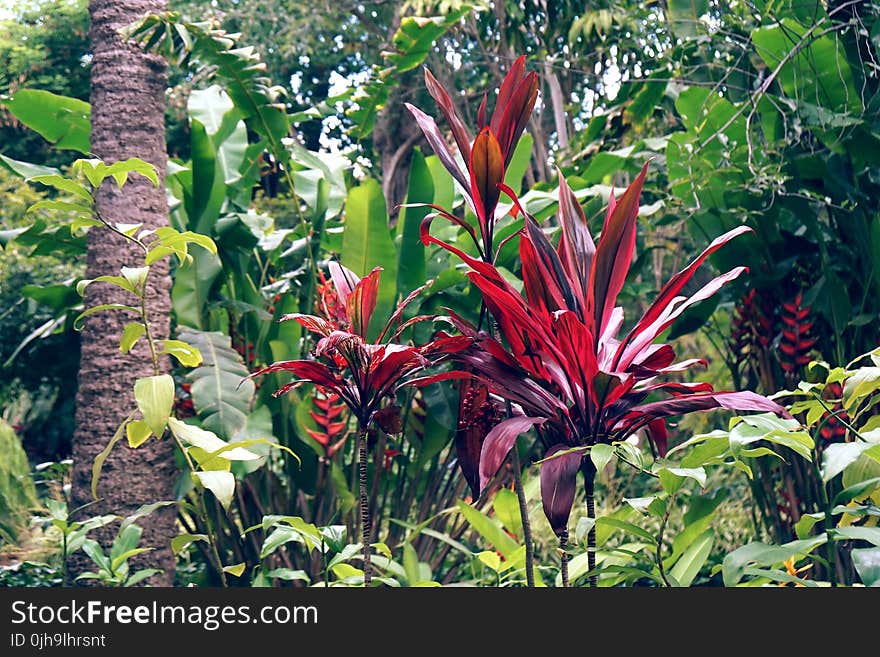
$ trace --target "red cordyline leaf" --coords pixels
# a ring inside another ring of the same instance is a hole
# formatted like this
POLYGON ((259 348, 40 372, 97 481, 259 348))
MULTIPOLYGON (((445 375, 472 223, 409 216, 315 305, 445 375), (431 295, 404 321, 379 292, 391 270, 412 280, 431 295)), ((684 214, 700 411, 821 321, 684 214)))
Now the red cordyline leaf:
POLYGON ((546 461, 542 464, 540 476, 542 504, 544 512, 552 528, 557 535, 561 535, 567 529, 567 525, 575 495, 577 474, 581 466, 582 454, 578 453, 557 454, 570 447, 564 444, 558 444, 549 448, 545 455, 546 461))
MULTIPOLYGON (((491 119, 487 124, 485 95, 478 111, 478 137, 471 143, 468 132, 448 93, 426 67, 425 72, 425 84, 447 121, 455 143, 454 149, 441 134, 434 119, 409 103, 404 103, 416 120, 426 139, 444 166, 461 186, 466 202, 477 216, 480 229, 479 239, 468 229, 481 251, 481 256, 492 252, 492 236, 498 199, 498 184, 502 181, 518 142, 533 111, 538 92, 538 78, 534 72, 525 73, 525 56, 516 59, 502 82, 491 119), (456 150, 464 164, 464 169, 456 156, 456 150)), ((463 227, 465 223, 444 210, 439 215, 463 227)), ((423 231, 430 225, 430 221, 423 225, 423 231)))
MULTIPOLYGON (((519 435, 537 426, 543 436, 557 437, 555 451, 622 439, 644 427, 657 450, 665 454, 667 437, 663 418, 690 412, 714 409, 771 411, 786 416, 783 407, 754 393, 715 392, 709 383, 693 384, 662 380, 662 376, 683 371, 704 361, 696 358, 676 362, 672 346, 654 342, 688 307, 715 294, 725 284, 743 274, 746 268, 738 267, 715 278, 689 297, 679 294, 711 253, 748 229, 739 227, 714 240, 696 260, 671 278, 623 341, 616 338, 624 319, 622 310, 614 305, 627 276, 634 249, 639 196, 646 174, 646 168, 615 202, 612 195, 599 243, 595 247, 577 202, 564 180, 560 182, 560 240, 555 249, 509 188, 498 185, 513 200, 516 211, 524 216, 524 227, 519 234, 526 298, 509 285, 497 269, 424 232, 423 241, 436 244, 460 257, 470 268, 469 278, 479 290, 507 346, 487 335, 472 335, 474 344, 450 356, 463 370, 444 373, 429 380, 469 376, 488 385, 489 390, 511 401, 521 413, 495 426, 482 444, 480 466, 481 489, 495 474, 519 435), (658 395, 666 395, 670 398, 653 401, 658 395)), ((546 492, 545 509, 556 531, 564 529, 573 496, 574 479, 585 452, 576 451, 543 463, 542 490, 546 492)))

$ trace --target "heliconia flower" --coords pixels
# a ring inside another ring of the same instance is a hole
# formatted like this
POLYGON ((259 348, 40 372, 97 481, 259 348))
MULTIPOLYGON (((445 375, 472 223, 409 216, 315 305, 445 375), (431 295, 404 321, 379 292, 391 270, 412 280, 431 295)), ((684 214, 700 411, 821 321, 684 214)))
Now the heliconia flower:
POLYGON ((772 308, 767 307, 766 299, 754 288, 746 293, 737 303, 734 309, 731 328, 730 347, 733 356, 738 363, 745 360, 757 350, 765 350, 769 347, 774 333, 772 308))
MULTIPOLYGON (((425 72, 426 87, 443 114, 452 132, 455 148, 451 147, 440 131, 434 119, 413 105, 405 103, 408 110, 412 113, 428 142, 441 162, 459 184, 468 205, 477 217, 480 235, 466 222, 442 207, 431 205, 440 216, 464 228, 474 241, 482 257, 491 256, 496 209, 500 195, 499 188, 518 142, 533 111, 538 92, 538 78, 534 72, 525 73, 525 57, 521 56, 514 63, 501 84, 492 116, 487 121, 485 96, 478 112, 478 134, 473 141, 448 93, 426 67, 425 72)), ((429 215, 423 223, 422 231, 427 231, 434 216, 429 215)))
POLYGON ((562 232, 555 248, 537 223, 521 206, 512 190, 500 185, 526 219, 519 238, 525 299, 495 267, 423 232, 423 241, 439 245, 460 257, 470 268, 468 278, 479 289, 506 344, 474 329, 450 313, 451 320, 475 344, 451 356, 461 369, 421 378, 420 384, 448 378, 474 378, 486 385, 490 391, 510 401, 516 414, 493 427, 482 444, 479 464, 480 490, 494 477, 519 435, 535 427, 547 450, 540 475, 544 511, 558 535, 565 531, 574 497, 577 472, 592 477, 587 447, 622 439, 644 428, 659 454, 666 454, 666 417, 716 408, 767 411, 789 415, 780 405, 752 392, 715 392, 710 384, 669 381, 666 376, 685 371, 703 359, 676 361, 673 346, 654 342, 690 306, 714 295, 721 287, 747 270, 741 266, 717 277, 689 296, 680 294, 702 263, 725 243, 751 229, 741 226, 715 239, 702 254, 668 281, 644 313, 623 337, 618 336, 624 320, 623 309, 616 304, 634 254, 639 198, 648 165, 617 200, 612 195, 598 244, 593 242, 582 209, 560 173, 558 221, 562 232))
POLYGON ((822 392, 822 399, 830 403, 833 413, 826 412, 821 417, 821 423, 820 435, 825 442, 841 442, 845 439, 847 430, 846 424, 850 419, 842 404, 843 387, 841 383, 833 382, 826 385, 822 392))
POLYGON ((311 401, 314 408, 308 412, 318 428, 315 430, 307 429, 308 435, 318 443, 324 450, 324 456, 329 459, 333 457, 344 444, 348 436, 348 420, 346 415, 347 407, 338 395, 331 393, 314 395, 311 401))
POLYGON ((787 374, 798 370, 812 360, 809 353, 818 341, 810 335, 813 323, 810 319, 811 308, 802 306, 803 296, 801 292, 791 301, 782 305, 782 333, 779 345, 780 351, 779 359, 781 367, 787 374))

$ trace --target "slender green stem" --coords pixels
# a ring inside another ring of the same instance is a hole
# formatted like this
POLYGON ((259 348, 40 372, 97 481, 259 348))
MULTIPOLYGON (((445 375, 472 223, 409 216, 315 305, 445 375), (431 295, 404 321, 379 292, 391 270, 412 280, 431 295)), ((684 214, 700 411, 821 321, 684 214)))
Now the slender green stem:
POLYGON ((363 561, 364 583, 365 588, 370 587, 372 578, 371 559, 371 523, 367 490, 367 430, 363 428, 359 431, 358 450, 359 455, 358 464, 360 505, 363 550, 363 561))
POLYGON ((147 313, 146 302, 146 277, 141 290, 140 301, 140 311, 141 317, 145 330, 144 336, 149 346, 154 373, 157 377, 160 373, 158 353, 156 347, 150 328, 150 324, 147 313))
POLYGON ((524 491, 522 480, 520 460, 516 444, 514 444, 511 454, 512 464, 514 474, 515 490, 517 495, 520 514, 523 530, 524 543, 526 548, 525 563, 527 587, 535 587, 534 566, 534 548, 530 521, 526 497, 524 491))
MULTIPOLYGON (((670 514, 670 509, 668 507, 663 517, 657 538, 655 553, 657 563, 660 576, 666 587, 672 587, 665 570, 662 553, 663 543, 665 532, 670 514)), ((667 502, 667 506, 673 503, 673 499, 671 498, 667 502)))
MULTIPOLYGON (((196 509, 201 519, 205 524, 208 529, 208 540, 215 563, 215 566, 220 576, 223 587, 228 587, 226 575, 223 569, 223 565, 216 542, 215 529, 207 511, 203 496, 197 495, 198 505, 196 509)), ((191 473, 195 473, 197 469, 188 452, 179 439, 173 432, 171 433, 175 442, 185 458, 191 473)))

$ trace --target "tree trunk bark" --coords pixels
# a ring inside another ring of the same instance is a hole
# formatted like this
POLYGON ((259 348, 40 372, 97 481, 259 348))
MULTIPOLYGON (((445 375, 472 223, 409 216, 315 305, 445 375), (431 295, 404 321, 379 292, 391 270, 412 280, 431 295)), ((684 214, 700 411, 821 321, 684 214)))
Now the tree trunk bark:
MULTIPOLYGON (((107 181, 98 196, 98 210, 108 222, 143 223, 146 229, 167 225, 168 211, 164 188, 166 156, 164 113, 167 80, 164 60, 123 43, 116 31, 145 14, 166 10, 165 0, 91 0, 89 7, 91 20, 90 37, 93 49, 91 103, 91 147, 94 154, 109 163, 136 156, 154 165, 160 176, 159 188, 135 174, 121 191, 107 181)), ((90 315, 83 330, 73 454, 72 508, 91 502, 91 468, 96 455, 105 447, 120 424, 136 406, 132 390, 136 378, 154 374, 145 339, 127 356, 118 352, 119 337, 125 323, 132 320, 125 313, 113 311, 90 315)), ((175 499, 174 487, 177 470, 172 440, 153 438, 134 451, 122 440, 104 464, 98 488, 99 503, 91 505, 74 519, 101 513, 130 514, 142 504, 175 499)), ((144 530, 141 546, 155 548, 135 558, 131 565, 136 570, 151 566, 163 572, 147 580, 148 584, 171 586, 176 563, 169 544, 176 532, 174 507, 160 509, 138 521, 144 530)), ((121 266, 143 266, 143 254, 107 230, 91 229, 88 239, 86 276, 117 275, 121 266)), ((146 290, 152 334, 158 341, 169 337, 170 287, 167 259, 153 265, 146 290)), ((131 303, 127 294, 111 285, 90 285, 84 298, 87 306, 105 303, 131 303)), ((93 535, 106 545, 118 529, 118 524, 93 535)), ((80 558, 72 564, 75 571, 93 568, 80 558)))

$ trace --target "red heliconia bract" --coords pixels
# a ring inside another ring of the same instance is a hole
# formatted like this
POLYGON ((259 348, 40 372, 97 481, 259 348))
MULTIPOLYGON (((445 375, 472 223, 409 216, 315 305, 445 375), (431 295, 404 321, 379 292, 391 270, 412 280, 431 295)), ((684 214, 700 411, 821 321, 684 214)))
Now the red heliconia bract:
POLYGON ((796 372, 812 360, 810 353, 817 341, 810 333, 814 322, 810 319, 811 307, 802 305, 803 299, 802 293, 798 293, 793 300, 782 305, 782 333, 779 345, 780 352, 779 357, 781 367, 787 373, 796 372))
POLYGON ((666 454, 666 417, 715 408, 766 411, 788 416, 780 405, 752 392, 715 392, 709 383, 685 383, 666 380, 666 375, 682 372, 703 360, 691 359, 676 362, 672 346, 654 342, 687 308, 715 294, 725 284, 746 271, 742 266, 716 277, 690 296, 680 294, 703 261, 730 240, 750 230, 741 226, 715 239, 702 254, 668 281, 642 316, 623 337, 618 337, 625 316, 616 302, 630 268, 635 246, 638 202, 648 165, 617 200, 612 195, 598 244, 593 243, 582 208, 560 173, 558 221, 562 231, 556 248, 548 240, 538 223, 521 207, 512 190, 500 185, 526 220, 519 237, 525 299, 492 264, 477 259, 424 231, 422 241, 439 245, 461 258, 470 268, 469 279, 479 289, 505 343, 470 326, 450 312, 450 320, 475 342, 470 348, 452 355, 461 369, 423 378, 420 383, 453 378, 474 378, 514 405, 514 416, 495 425, 482 444, 479 469, 481 490, 496 473, 519 436, 535 426, 550 458, 541 465, 541 484, 544 510, 558 536, 564 534, 574 498, 577 471, 583 472, 590 491, 595 471, 586 452, 589 446, 623 439, 644 428, 653 446, 662 455, 666 454))

